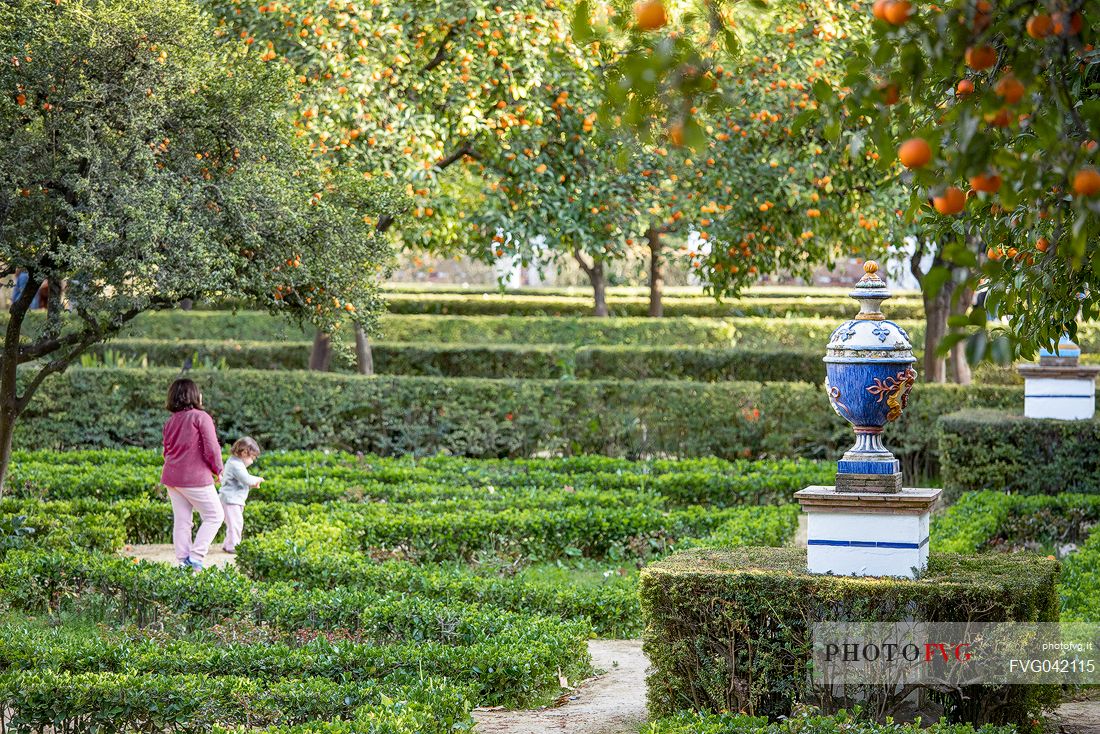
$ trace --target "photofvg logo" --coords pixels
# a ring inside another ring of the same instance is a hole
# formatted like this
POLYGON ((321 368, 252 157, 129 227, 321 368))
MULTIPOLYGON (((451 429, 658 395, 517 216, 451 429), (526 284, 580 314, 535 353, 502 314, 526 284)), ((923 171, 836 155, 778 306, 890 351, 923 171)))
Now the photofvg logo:
POLYGON ((1100 624, 945 623, 902 622, 896 623, 816 623, 813 628, 813 681, 819 685, 880 684, 887 685, 918 684, 950 687, 977 684, 1100 684, 1100 624))

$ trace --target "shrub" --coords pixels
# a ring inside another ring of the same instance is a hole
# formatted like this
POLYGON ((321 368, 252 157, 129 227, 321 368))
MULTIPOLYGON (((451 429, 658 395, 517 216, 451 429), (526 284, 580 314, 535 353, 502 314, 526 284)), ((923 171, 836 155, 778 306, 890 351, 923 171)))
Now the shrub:
POLYGON ((579 658, 575 650, 560 651, 543 642, 488 640, 470 645, 451 645, 430 641, 412 641, 393 644, 365 643, 346 634, 297 636, 286 639, 195 639, 112 629, 102 625, 94 636, 68 625, 46 631, 17 620, 0 626, 0 662, 8 672, 51 670, 77 675, 112 670, 134 674, 193 675, 209 680, 227 676, 246 677, 262 682, 291 678, 323 678, 332 683, 351 680, 363 686, 377 681, 379 689, 397 699, 408 686, 423 687, 428 704, 439 704, 444 717, 458 694, 475 704, 520 707, 545 702, 559 691, 558 671, 570 677, 589 673, 583 642, 579 658))
POLYGON ((420 692, 420 701, 394 700, 391 696, 402 692, 392 689, 389 696, 374 686, 306 678, 266 681, 234 676, 170 675, 96 672, 76 674, 44 670, 8 674, 0 678, 0 706, 8 727, 15 731, 63 730, 72 733, 123 734, 133 731, 208 732, 212 726, 258 726, 303 724, 315 719, 330 720, 367 716, 385 721, 399 716, 410 707, 424 715, 417 717, 425 731, 449 732, 452 724, 466 721, 468 713, 461 697, 450 696, 451 707, 430 704, 420 692))
POLYGON ((805 711, 786 719, 770 723, 764 717, 754 717, 738 713, 704 713, 684 711, 650 723, 643 727, 640 734, 836 734, 840 732, 847 734, 1015 734, 1015 727, 986 725, 976 729, 971 724, 950 724, 940 721, 926 727, 922 722, 908 724, 881 724, 843 712, 833 715, 823 715, 805 711))
MULTIPOLYGON (((404 593, 434 599, 467 600, 519 611, 560 616, 566 619, 584 618, 601 636, 628 637, 641 631, 636 591, 632 580, 616 578, 599 585, 563 584, 522 577, 503 577, 480 574, 463 567, 436 565, 417 565, 396 561, 377 563, 356 547, 359 539, 345 528, 320 522, 293 525, 243 542, 238 551, 238 564, 251 576, 259 579, 293 581, 310 587, 325 588, 340 586, 404 593)), ((799 510, 795 505, 740 508, 725 514, 725 519, 708 537, 683 541, 682 545, 733 546, 762 545, 776 546, 787 543, 797 527, 799 510)), ((665 544, 650 550, 664 550, 671 539, 664 539, 665 544)))
MULTIPOLYGON (((799 702, 831 701, 827 692, 812 689, 809 680, 813 621, 850 619, 883 622, 913 619, 924 621, 1057 621, 1058 603, 1055 587, 1059 563, 1028 554, 965 556, 933 553, 927 571, 919 581, 807 574, 803 549, 684 550, 642 571, 640 593, 645 626, 644 645, 652 670, 647 679, 649 714, 660 718, 683 708, 711 711, 730 710, 772 717, 789 715, 799 702)), ((937 693, 951 721, 1028 724, 1041 706, 1058 699, 1056 686, 966 686, 962 691, 937 693)), ((866 690, 872 709, 887 691, 866 690)))
MULTIPOLYGON (((432 292, 408 293, 390 292, 387 296, 387 310, 393 314, 417 314, 483 316, 492 315, 519 316, 592 316, 593 300, 586 296, 475 294, 465 295, 432 292)), ((838 295, 807 297, 745 296, 722 303, 709 296, 668 298, 663 303, 665 317, 781 317, 788 316, 838 319, 851 318, 858 310, 851 300, 838 290, 838 295)), ((649 303, 647 298, 626 296, 610 296, 608 305, 611 315, 640 317, 648 314, 649 303)), ((890 316, 901 319, 923 319, 923 305, 920 299, 896 298, 890 301, 890 316)))
MULTIPOLYGON (((453 377, 548 379, 685 379, 711 382, 735 380, 820 382, 823 378, 821 351, 767 350, 727 348, 623 346, 607 347, 556 345, 522 345, 378 342, 372 345, 375 373, 387 375, 419 375, 453 377)), ((183 340, 119 339, 91 348, 104 366, 178 366, 190 358, 194 365, 246 369, 275 370, 302 370, 308 367, 311 342, 252 342, 183 340)), ((352 360, 339 358, 335 364, 337 371, 354 371, 352 360)))
POLYGON ((1025 418, 1018 414, 991 410, 965 410, 943 416, 939 422, 939 452, 941 456, 945 498, 950 501, 967 491, 989 489, 1035 494, 1051 494, 1063 492, 1100 493, 1100 421, 1062 421, 1025 418))
POLYGON ((995 491, 967 492, 947 509, 934 517, 932 524, 932 545, 940 551, 964 553, 987 550, 1016 550, 1022 547, 1059 551, 1082 541, 1100 519, 1100 496, 1069 493, 1054 495, 1010 495, 995 491))
POLYGON ((1068 622, 1079 622, 1100 623, 1100 545, 1100 532, 1094 531, 1080 549, 1066 557, 1063 563, 1063 571, 1061 580, 1062 604, 1062 618, 1068 622))
MULTIPOLYGON (((253 435, 266 447, 333 448, 387 455, 447 453, 476 457, 513 457, 547 453, 589 453, 631 457, 659 455, 736 457, 773 456, 835 457, 853 443, 850 427, 834 415, 821 388, 801 383, 586 382, 402 377, 359 378, 325 373, 215 372, 197 374, 222 436, 253 435)), ((72 370, 47 382, 22 419, 15 438, 20 448, 158 446, 164 419, 161 390, 177 373, 172 370, 102 370, 72 370)), ((906 413, 888 428, 887 443, 902 460, 908 477, 933 475, 936 468, 935 420, 950 409, 975 405, 1011 406, 1023 400, 1019 388, 927 385, 915 390, 906 413)))

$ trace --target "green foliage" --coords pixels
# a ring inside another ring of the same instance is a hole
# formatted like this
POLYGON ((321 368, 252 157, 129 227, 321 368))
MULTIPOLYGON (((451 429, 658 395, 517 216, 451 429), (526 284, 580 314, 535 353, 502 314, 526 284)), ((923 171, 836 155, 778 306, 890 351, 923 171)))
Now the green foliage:
POLYGON ((1014 551, 1022 547, 1062 552, 1062 548, 1072 548, 1088 536, 1091 529, 1100 519, 1100 496, 1078 494, 1070 492, 1053 495, 1011 495, 994 491, 966 492, 958 500, 936 516, 932 524, 932 543, 940 552, 971 553, 988 550, 1014 551))
MULTIPOLYGON (((591 314, 591 298, 551 296, 485 294, 479 297, 431 293, 394 293, 387 294, 387 311, 392 314, 543 316, 586 316, 591 314)), ((727 301, 718 301, 710 297, 663 299, 664 317, 783 318, 787 317, 843 319, 852 317, 856 310, 851 299, 846 297, 816 297, 810 298, 749 296, 727 301)), ((610 297, 607 303, 612 316, 646 316, 649 308, 648 299, 636 297, 610 297)), ((923 318, 923 302, 919 299, 891 299, 890 312, 892 319, 919 320, 923 318)))
POLYGON ((766 718, 749 716, 741 713, 704 713, 685 711, 648 723, 642 730, 642 734, 837 734, 844 732, 851 734, 1015 734, 1015 727, 987 725, 977 728, 969 724, 950 724, 941 721, 925 727, 922 723, 902 724, 879 724, 859 716, 859 712, 824 715, 810 711, 799 711, 792 717, 769 723, 766 718))
POLYGON ((953 277, 990 289, 984 308, 973 308, 974 324, 985 327, 985 310, 1009 317, 1008 325, 971 338, 968 349, 972 357, 989 356, 998 342, 990 336, 1006 331, 1028 355, 1039 345, 1053 345, 1067 326, 1071 331, 1081 309, 1085 320, 1096 318, 1097 297, 1087 286, 1097 273, 1100 206, 1094 195, 1074 191, 1075 175, 1096 165, 1100 123, 1096 81, 1100 72, 1100 57, 1092 51, 1100 25, 1100 15, 1087 3, 1036 2, 979 4, 955 0, 934 5, 917 4, 901 25, 876 21, 872 38, 852 49, 844 82, 849 93, 831 106, 830 119, 849 127, 866 127, 888 168, 896 169, 893 153, 900 142, 918 135, 931 143, 932 161, 907 176, 911 195, 907 216, 921 227, 927 240, 943 243, 938 280, 953 277), (998 174, 999 190, 970 197, 958 217, 933 213, 928 200, 950 185, 966 187, 974 175, 998 174), (898 104, 884 105, 881 86, 893 83, 898 104), (968 60, 968 49, 984 49, 991 57, 988 64, 968 60), (1026 27, 1032 17, 1044 17, 1047 28, 1033 35, 1026 27), (962 79, 971 89, 958 91, 962 79))
POLYGON ((0 128, 7 143, 0 161, 0 208, 6 212, 3 260, 10 274, 18 266, 30 272, 30 292, 48 278, 53 298, 59 298, 61 281, 69 281, 68 298, 81 315, 73 338, 54 344, 62 329, 60 299, 51 308, 41 347, 18 362, 101 337, 145 309, 171 306, 182 298, 235 297, 329 327, 348 314, 344 304, 353 304, 355 318, 367 324, 380 307, 374 274, 386 262, 388 250, 362 218, 365 213, 395 214, 393 197, 379 187, 317 167, 282 114, 287 80, 285 73, 249 59, 240 43, 218 47, 211 21, 188 2, 52 2, 21 0, 0 10, 0 53, 11 62, 0 67, 0 128), (92 70, 86 74, 70 73, 74 66, 92 70))
MULTIPOLYGON (((378 377, 368 380, 353 376, 241 371, 208 372, 197 376, 223 436, 252 435, 268 448, 332 448, 384 455, 449 453, 474 457, 514 457, 546 452, 570 454, 591 453, 630 458, 645 455, 742 457, 768 456, 832 457, 852 444, 850 428, 834 415, 821 388, 804 383, 731 383, 493 380, 411 377, 378 377)), ((96 369, 70 372, 47 385, 15 440, 24 448, 159 446, 164 415, 158 384, 168 385, 176 371, 96 369)), ((928 385, 915 392, 903 417, 887 429, 887 444, 905 463, 908 476, 934 475, 936 468, 935 420, 953 407, 1018 405, 1022 399, 1020 388, 928 385)))
POLYGON ((227 675, 218 676, 212 685, 208 676, 179 674, 167 675, 144 673, 73 673, 34 669, 0 677, 0 700, 5 706, 6 726, 19 732, 51 727, 65 727, 66 731, 123 734, 135 730, 193 732, 208 732, 213 726, 258 728, 274 725, 294 725, 320 720, 369 718, 391 728, 410 713, 417 713, 417 723, 423 726, 432 720, 429 715, 445 715, 430 731, 447 732, 454 723, 465 719, 466 712, 460 702, 451 709, 424 700, 424 689, 411 689, 421 700, 393 700, 375 686, 308 678, 266 681, 227 675))
POLYGON ((0 657, 7 667, 64 669, 75 673, 99 670, 106 664, 137 672, 243 675, 260 670, 273 677, 302 676, 365 680, 399 677, 409 681, 436 674, 475 688, 475 701, 521 707, 558 690, 557 670, 575 679, 589 672, 586 644, 591 629, 583 622, 547 618, 464 603, 460 605, 355 589, 295 590, 291 584, 253 582, 235 572, 211 570, 197 576, 180 569, 95 553, 68 554, 16 551, 0 563, 0 585, 11 605, 26 610, 52 609, 59 599, 61 608, 70 614, 106 607, 111 623, 178 624, 200 629, 226 618, 262 623, 286 638, 286 642, 236 646, 220 652, 217 644, 205 643, 188 653, 188 644, 166 645, 156 639, 135 645, 125 639, 92 641, 81 650, 68 645, 55 648, 16 628, 0 644, 0 657), (315 640, 318 645, 289 647, 293 640, 315 640))
POLYGON ((1081 548, 1066 558, 1063 563, 1062 583, 1063 619, 1070 622, 1097 622, 1100 618, 1100 574, 1096 573, 1100 565, 1100 532, 1093 532, 1081 548))
POLYGON ((1018 414, 991 410, 966 410, 942 416, 938 424, 939 446, 946 496, 952 500, 965 491, 991 489, 1030 494, 1052 494, 1062 492, 1100 492, 1100 423, 1093 421, 1065 421, 1028 419, 1018 414))
MULTIPOLYGON (((820 382, 823 372, 818 352, 682 347, 574 347, 567 345, 511 345, 407 343, 378 342, 371 345, 376 375, 416 375, 505 379, 687 379, 711 382, 735 380, 820 382)), ((133 365, 167 367, 181 365, 190 358, 195 366, 212 365, 219 369, 303 370, 308 366, 311 342, 257 342, 176 340, 117 339, 91 350, 100 360, 82 366, 128 367, 133 365)), ((356 365, 340 361, 338 371, 352 371, 356 365)))
MULTIPOLYGON (((705 711, 738 711, 770 717, 789 715, 799 702, 830 701, 828 692, 811 690, 808 667, 814 621, 849 619, 887 622, 908 619, 931 621, 1057 621, 1057 562, 1026 554, 970 556, 933 553, 921 580, 840 577, 805 573, 805 550, 752 548, 743 550, 697 550, 681 552, 642 571, 640 592, 645 623, 644 648, 653 669, 647 680, 650 716, 663 717, 683 708, 705 711)), ((981 723, 1016 723, 1027 727, 1041 706, 1057 701, 1058 689, 1050 686, 969 686, 962 690, 933 694, 944 706, 948 720, 981 723)), ((866 688, 870 702, 888 704, 890 691, 866 688)))

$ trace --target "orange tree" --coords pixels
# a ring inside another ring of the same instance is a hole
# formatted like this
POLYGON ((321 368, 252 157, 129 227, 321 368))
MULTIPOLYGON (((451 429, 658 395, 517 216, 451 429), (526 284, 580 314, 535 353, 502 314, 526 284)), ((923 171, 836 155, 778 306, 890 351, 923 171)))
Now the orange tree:
POLYGON ((173 307, 180 299, 223 297, 244 302, 328 329, 349 318, 368 328, 382 305, 375 280, 388 261, 390 249, 364 218, 392 215, 396 198, 377 185, 318 167, 285 119, 286 74, 214 42, 211 27, 188 0, 16 0, 0 5, 0 269, 0 278, 23 272, 28 282, 9 310, 0 359, 0 483, 9 462, 14 426, 44 380, 68 367, 88 346, 108 338, 143 311, 173 307), (43 318, 28 318, 32 300, 43 282, 49 285, 43 318))
MULTIPOLYGON (((501 230, 497 250, 522 253, 531 234, 550 234, 556 254, 577 258, 597 289, 597 313, 606 313, 600 298, 604 264, 634 247, 649 247, 652 315, 659 314, 660 263, 666 252, 683 253, 686 234, 704 244, 683 255, 716 296, 732 294, 764 273, 782 270, 801 272, 837 256, 877 249, 898 230, 896 172, 881 173, 875 164, 876 153, 860 148, 859 138, 840 140, 840 130, 809 124, 817 104, 812 89, 839 75, 848 34, 866 32, 867 21, 849 9, 788 3, 766 13, 731 13, 724 22, 741 25, 731 40, 742 52, 738 60, 709 66, 697 82, 704 91, 699 108, 692 103, 655 134, 639 140, 622 132, 639 110, 618 106, 615 92, 624 88, 621 72, 635 62, 634 32, 645 19, 646 5, 632 10, 612 4, 580 3, 574 19, 574 32, 586 52, 581 63, 545 87, 552 111, 538 128, 511 131, 503 138, 502 159, 493 166, 504 174, 496 187, 506 206, 488 206, 489 221, 501 230), (737 113, 704 100, 718 97, 728 100, 737 113), (666 235, 680 240, 680 249, 665 246, 666 235)), ((693 35, 705 49, 708 29, 686 12, 672 17, 682 22, 673 35, 693 35)), ((644 58, 648 63, 661 44, 655 43, 644 58)))
POLYGON ((692 260, 711 291, 718 296, 734 293, 763 274, 783 270, 801 272, 839 256, 877 251, 902 232, 896 169, 881 170, 863 132, 849 133, 839 125, 826 125, 817 114, 818 97, 836 84, 844 69, 845 56, 868 29, 868 21, 849 5, 827 1, 820 3, 783 2, 763 12, 744 3, 723 9, 697 3, 641 3, 633 7, 580 3, 573 25, 578 38, 600 45, 606 55, 598 85, 604 101, 599 115, 615 129, 640 127, 652 150, 664 158, 658 197, 677 201, 675 216, 681 216, 710 244, 709 252, 692 260))
MULTIPOLYGON (((1096 316, 1098 296, 1090 284, 1100 271, 1100 149, 1099 54, 1094 47, 1100 26, 1100 12, 1086 0, 947 0, 935 3, 906 0, 858 1, 851 6, 873 23, 871 35, 848 45, 846 69, 837 83, 814 87, 823 114, 816 123, 845 135, 869 138, 885 173, 907 160, 905 222, 921 233, 920 246, 933 256, 933 268, 921 274, 926 301, 951 297, 956 312, 941 351, 965 344, 968 359, 1006 359, 1055 342, 1064 330, 1073 333, 1079 310, 1086 319, 1096 316), (984 291, 980 306, 970 307, 969 293, 984 291)), ((616 104, 643 131, 654 116, 682 117, 692 105, 729 103, 699 86, 698 79, 719 62, 712 46, 681 43, 675 29, 643 23, 655 2, 675 21, 674 9, 654 0, 639 5, 634 18, 619 25, 632 41, 630 56, 621 64, 616 104)), ((728 37, 732 25, 725 9, 713 0, 692 3, 696 16, 706 18, 707 36, 716 42, 728 37)))
POLYGON ((854 91, 829 110, 832 117, 868 125, 884 163, 898 157, 908 166, 911 197, 906 216, 918 221, 938 248, 939 263, 926 277, 926 291, 937 292, 946 284, 987 291, 984 304, 953 318, 956 325, 970 324, 972 333, 947 336, 945 347, 965 340, 968 357, 1007 359, 1017 352, 1031 354, 1036 346, 1055 344, 1064 329, 1073 333, 1079 308, 1086 319, 1095 317, 1100 294, 1091 285, 1100 272, 1100 173, 1096 168, 1100 133, 1100 53, 1092 48, 1100 27, 1100 11, 1086 2, 963 0, 932 4, 880 0, 865 11, 875 16, 875 35, 850 59, 846 81, 854 91), (875 89, 885 83, 897 88, 898 103, 886 109, 874 103, 875 89), (1008 317, 988 330, 990 313, 1008 317))
POLYGON ((682 208, 685 193, 675 184, 691 161, 657 145, 637 145, 637 141, 597 123, 600 98, 592 70, 600 63, 598 46, 590 47, 591 60, 559 76, 539 92, 547 98, 549 111, 539 126, 514 130, 503 136, 490 170, 497 175, 491 181, 478 220, 486 233, 493 235, 490 256, 518 256, 527 261, 536 258, 573 259, 586 274, 593 288, 596 316, 608 316, 606 293, 608 264, 633 252, 645 250, 649 260, 650 315, 661 316, 662 268, 673 255, 664 241, 665 236, 685 233, 688 223, 682 208))
MULTIPOLYGON (((569 18, 553 0, 474 0, 458 3, 441 0, 366 0, 358 3, 339 0, 204 0, 218 17, 225 37, 244 40, 261 61, 291 68, 295 81, 294 123, 317 154, 369 178, 397 182, 412 199, 411 217, 395 232, 405 244, 439 251, 464 249, 471 234, 469 196, 479 196, 484 159, 493 154, 498 140, 510 130, 537 127, 546 110, 540 90, 556 64, 579 51, 568 39, 569 18)), ((391 218, 380 220, 379 229, 390 229, 391 218)))

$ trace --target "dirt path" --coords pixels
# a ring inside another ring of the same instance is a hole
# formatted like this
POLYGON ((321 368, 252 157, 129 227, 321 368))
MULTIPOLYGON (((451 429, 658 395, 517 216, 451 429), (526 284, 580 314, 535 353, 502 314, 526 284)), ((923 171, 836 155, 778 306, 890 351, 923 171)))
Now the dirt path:
POLYGON ((593 640, 588 643, 595 668, 606 672, 577 686, 577 690, 564 697, 564 703, 558 707, 527 711, 475 711, 476 731, 482 734, 546 734, 560 732, 567 734, 626 734, 634 732, 646 718, 645 695, 645 674, 647 662, 641 650, 641 642, 634 640, 593 640))
MULTIPOLYGON (((177 564, 174 548, 171 544, 150 544, 146 545, 126 545, 121 552, 124 556, 137 558, 150 561, 177 564)), ((223 567, 235 564, 235 557, 222 551, 221 546, 213 546, 205 558, 205 567, 223 567)))

